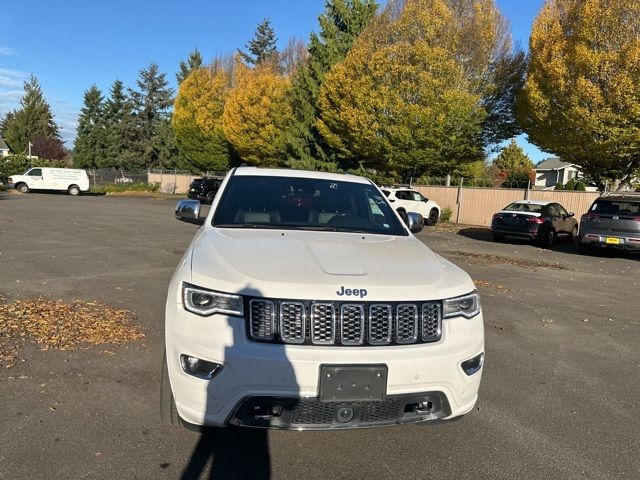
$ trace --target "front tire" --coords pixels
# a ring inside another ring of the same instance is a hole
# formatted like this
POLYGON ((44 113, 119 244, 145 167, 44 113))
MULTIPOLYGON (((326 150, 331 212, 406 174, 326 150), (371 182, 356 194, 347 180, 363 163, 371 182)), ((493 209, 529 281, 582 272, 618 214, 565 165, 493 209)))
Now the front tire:
POLYGON ((209 192, 206 196, 205 204, 211 205, 212 204, 215 197, 215 193, 211 192, 209 192))
POLYGON ((168 372, 166 352, 163 355, 163 360, 162 373, 160 385, 160 413, 162 421, 167 425, 174 426, 181 426, 181 421, 175 405, 175 401, 172 392, 168 372))
POLYGON ((405 224, 406 224, 408 216, 407 215, 406 211, 403 209, 398 209, 397 211, 400 217, 405 224))
POLYGON ((27 184, 25 183, 21 183, 16 186, 16 190, 17 190, 21 193, 25 194, 29 192, 30 190, 27 184))
POLYGON ((431 226, 435 226, 437 223, 439 219, 439 213, 437 209, 433 208, 429 213, 429 215, 427 221, 427 225, 431 226))
POLYGON ((80 188, 76 185, 70 185, 67 191, 69 195, 73 196, 77 196, 80 195, 80 188))

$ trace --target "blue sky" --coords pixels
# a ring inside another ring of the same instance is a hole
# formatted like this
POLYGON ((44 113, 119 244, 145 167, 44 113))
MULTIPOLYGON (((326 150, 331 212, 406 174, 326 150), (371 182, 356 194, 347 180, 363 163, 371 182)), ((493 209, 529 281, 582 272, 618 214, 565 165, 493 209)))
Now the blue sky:
MULTIPOLYGON (((82 107, 82 93, 94 83, 106 93, 114 79, 120 79, 130 86, 134 86, 138 70, 156 61, 174 88, 176 71, 180 60, 185 58, 194 47, 198 47, 207 61, 216 55, 232 52, 250 39, 257 24, 266 17, 270 18, 282 46, 292 35, 307 40, 310 32, 317 29, 317 18, 323 8, 324 0, 244 0, 226 1, 194 0, 180 2, 164 0, 111 0, 107 2, 80 0, 0 0, 0 17, 4 26, 0 29, 0 115, 16 107, 22 92, 22 82, 30 74, 36 75, 53 110, 67 146, 72 147, 78 110, 82 107)), ((497 0, 499 6, 512 23, 514 38, 526 48, 531 24, 544 0, 497 0)), ((547 156, 521 138, 520 142, 535 162, 547 156)))

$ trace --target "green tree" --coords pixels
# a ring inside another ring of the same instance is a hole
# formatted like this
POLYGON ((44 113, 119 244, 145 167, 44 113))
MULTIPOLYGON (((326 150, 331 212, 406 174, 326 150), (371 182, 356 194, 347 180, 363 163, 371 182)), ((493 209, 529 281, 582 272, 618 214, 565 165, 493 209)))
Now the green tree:
POLYGON ((93 85, 84 93, 84 103, 78 118, 77 134, 75 139, 73 157, 74 165, 82 168, 104 166, 106 162, 106 133, 104 119, 104 99, 100 90, 97 86, 93 85))
POLYGON ((640 5, 637 0, 548 0, 533 24, 530 40, 530 58, 525 86, 519 100, 519 119, 531 142, 567 161, 580 165, 585 176, 602 184, 608 180, 620 185, 628 183, 640 167, 640 5))
POLYGON ((201 68, 195 70, 181 83, 178 94, 174 103, 174 111, 172 122, 178 147, 187 164, 187 168, 199 171, 225 171, 231 163, 231 150, 222 128, 222 117, 230 86, 229 74, 224 68, 217 68, 215 72, 210 69, 201 68))
POLYGON ((311 34, 308 61, 302 64, 293 77, 292 100, 294 116, 287 130, 287 155, 293 160, 326 160, 332 157, 331 150, 315 127, 314 123, 317 116, 317 109, 316 105, 319 91, 327 72, 337 63, 343 60, 356 38, 375 16, 378 6, 376 0, 326 0, 324 12, 319 17, 320 32, 311 34))
POLYGON ((178 84, 182 83, 187 76, 193 71, 202 67, 203 65, 203 60, 201 54, 196 47, 189 55, 187 61, 180 61, 179 67, 179 71, 177 72, 176 77, 178 84))
POLYGON ((169 110, 173 102, 173 91, 168 85, 165 74, 160 72, 157 64, 153 63, 146 68, 141 70, 137 82, 138 90, 131 90, 130 95, 134 105, 134 115, 136 127, 136 143, 135 148, 136 158, 130 161, 128 168, 146 168, 158 165, 162 146, 159 141, 158 131, 164 121, 170 118, 169 110))
POLYGON ((502 149, 498 156, 494 160, 492 165, 496 172, 496 175, 500 178, 505 179, 505 183, 513 182, 515 177, 522 177, 521 173, 525 175, 530 180, 534 178, 534 164, 513 138, 510 143, 502 149))
POLYGON ((3 120, 1 134, 14 153, 24 153, 28 151, 28 143, 33 141, 37 137, 41 137, 59 139, 59 129, 54 120, 50 105, 46 100, 36 77, 32 75, 24 84, 24 94, 20 102, 20 107, 8 113, 3 120))
POLYGON ((248 53, 238 49, 238 53, 245 62, 251 65, 258 65, 265 62, 270 62, 277 63, 278 59, 277 44, 277 38, 271 24, 270 19, 266 18, 257 27, 252 40, 247 43, 246 46, 248 53))
MULTIPOLYGON (((315 125, 345 165, 361 163, 367 167, 399 172, 406 176, 418 177, 423 174, 442 176, 465 164, 484 158, 483 125, 488 114, 482 105, 480 81, 468 73, 474 70, 461 60, 463 30, 455 12, 445 0, 408 0, 402 4, 390 3, 383 13, 357 39, 344 61, 334 66, 326 76, 318 101, 319 117, 315 125)), ((478 21, 489 38, 493 35, 500 16, 493 10, 494 16, 487 15, 484 22, 478 21)), ((478 55, 480 65, 485 56, 478 55)))
POLYGON ((122 81, 116 80, 111 87, 109 97, 104 104, 105 142, 105 150, 104 163, 97 165, 101 167, 109 167, 124 168, 134 161, 136 156, 135 148, 136 136, 136 129, 133 108, 133 102, 126 92, 122 81))

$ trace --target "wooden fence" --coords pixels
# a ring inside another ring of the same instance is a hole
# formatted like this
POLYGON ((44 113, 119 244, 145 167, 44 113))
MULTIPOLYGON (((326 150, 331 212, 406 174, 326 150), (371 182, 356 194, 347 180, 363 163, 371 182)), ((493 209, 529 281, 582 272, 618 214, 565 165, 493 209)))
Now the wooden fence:
MULTIPOLYGON (((521 189, 448 187, 434 186, 418 186, 414 185, 413 188, 421 192, 424 196, 437 202, 443 209, 449 207, 452 212, 451 221, 458 223, 487 226, 491 224, 492 215, 512 202, 525 199, 528 191, 521 189)), ((528 194, 528 199, 556 202, 562 205, 570 212, 575 213, 578 217, 587 211, 593 202, 601 194, 597 192, 549 191, 530 190, 528 194)))

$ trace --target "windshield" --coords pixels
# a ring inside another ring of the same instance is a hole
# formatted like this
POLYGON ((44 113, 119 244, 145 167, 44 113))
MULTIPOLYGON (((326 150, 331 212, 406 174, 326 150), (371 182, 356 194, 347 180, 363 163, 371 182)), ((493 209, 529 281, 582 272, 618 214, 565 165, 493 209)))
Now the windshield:
POLYGON ((212 225, 221 228, 265 228, 366 233, 406 236, 406 230, 375 185, 322 179, 266 176, 231 176, 213 216, 212 225))
POLYGON ((527 212, 534 213, 542 213, 543 206, 538 204, 534 204, 514 202, 503 209, 505 211, 527 212))

